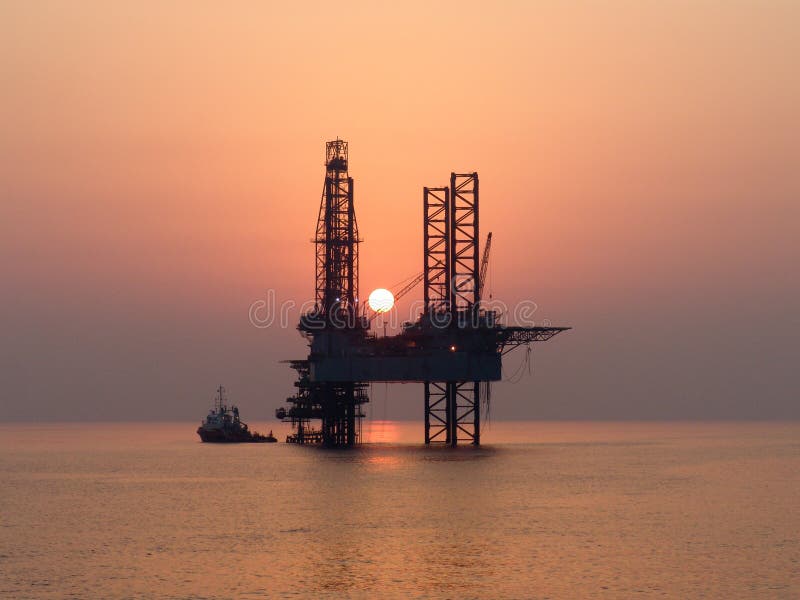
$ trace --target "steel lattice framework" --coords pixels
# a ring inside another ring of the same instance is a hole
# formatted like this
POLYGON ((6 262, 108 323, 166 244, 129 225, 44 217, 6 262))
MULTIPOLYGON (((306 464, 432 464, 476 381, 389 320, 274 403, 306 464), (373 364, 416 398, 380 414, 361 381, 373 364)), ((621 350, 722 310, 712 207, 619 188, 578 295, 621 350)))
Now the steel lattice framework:
MULTIPOLYGON (((360 242, 353 201, 353 181, 348 172, 348 142, 338 139, 326 143, 326 172, 315 237, 316 271, 315 310, 302 316, 299 328, 311 339, 312 353, 319 347, 341 346, 364 339, 365 322, 358 315, 358 246, 360 242)), ((280 417, 292 422, 296 432, 287 440, 299 443, 319 443, 331 447, 349 447, 357 444, 360 435, 362 413, 359 406, 368 401, 365 384, 356 381, 318 382, 312 381, 310 361, 294 361, 292 365, 298 372, 297 393, 287 401, 293 406, 280 417), (311 430, 308 421, 313 418, 321 420, 321 430, 311 430)))
MULTIPOLYGON (((424 203, 425 311, 430 315, 445 313, 450 326, 471 326, 476 324, 476 311, 480 301, 479 270, 479 186, 477 173, 459 174, 452 172, 450 178, 450 188, 423 188, 424 203)), ((460 441, 468 441, 476 445, 480 444, 480 381, 448 381, 444 382, 424 381, 425 444, 442 443, 454 446, 460 441)), ((444 321, 439 317, 439 326, 444 321)))
POLYGON ((480 382, 425 382, 425 444, 444 444, 455 446, 460 441, 466 441, 479 446, 480 440, 480 415, 479 404, 475 401, 480 395, 480 382))
POLYGON ((453 312, 461 312, 476 306, 480 300, 478 296, 479 262, 478 177, 477 173, 465 174, 451 173, 450 184, 451 208, 450 212, 451 252, 450 265, 452 285, 451 308, 453 312))
POLYGON ((429 382, 424 382, 425 402, 425 444, 447 443, 450 437, 449 392, 447 383, 429 382))
POLYGON ((448 267, 450 263, 450 189, 445 187, 435 188, 427 188, 423 189, 424 215, 423 231, 424 239, 424 300, 425 314, 433 318, 435 314, 449 313, 450 307, 450 281, 451 273, 448 267))
POLYGON ((326 173, 315 238, 316 260, 316 301, 318 313, 328 319, 347 317, 352 324, 358 309, 358 249, 359 239, 353 199, 353 180, 348 173, 348 142, 339 139, 326 143, 326 173))

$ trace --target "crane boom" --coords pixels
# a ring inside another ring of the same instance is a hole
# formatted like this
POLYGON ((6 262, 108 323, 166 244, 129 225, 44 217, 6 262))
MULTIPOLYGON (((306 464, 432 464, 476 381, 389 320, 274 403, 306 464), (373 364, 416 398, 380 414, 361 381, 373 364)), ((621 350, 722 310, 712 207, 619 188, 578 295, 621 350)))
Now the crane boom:
POLYGON ((394 295, 395 301, 399 300, 399 299, 405 295, 415 287, 423 280, 425 274, 424 271, 417 275, 394 295))
POLYGON ((480 269, 480 279, 478 283, 478 298, 482 298, 488 267, 491 247, 492 233, 489 231, 486 241, 480 269))

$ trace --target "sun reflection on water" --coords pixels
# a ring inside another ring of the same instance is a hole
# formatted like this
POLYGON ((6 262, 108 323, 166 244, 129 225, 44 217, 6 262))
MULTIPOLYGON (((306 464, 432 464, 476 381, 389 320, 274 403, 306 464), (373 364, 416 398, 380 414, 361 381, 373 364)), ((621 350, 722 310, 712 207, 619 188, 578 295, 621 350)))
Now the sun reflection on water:
POLYGON ((397 443, 401 441, 400 431, 397 422, 389 421, 373 421, 365 428, 364 435, 364 441, 368 443, 397 443))

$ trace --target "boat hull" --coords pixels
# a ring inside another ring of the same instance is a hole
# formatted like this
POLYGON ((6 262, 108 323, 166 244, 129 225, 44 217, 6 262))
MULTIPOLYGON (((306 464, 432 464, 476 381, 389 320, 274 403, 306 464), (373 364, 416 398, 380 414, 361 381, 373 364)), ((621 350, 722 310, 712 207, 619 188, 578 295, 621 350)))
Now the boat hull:
POLYGON ((266 436, 245 432, 227 431, 220 429, 206 429, 199 427, 197 432, 202 442, 207 443, 274 443, 278 440, 271 436, 266 436))

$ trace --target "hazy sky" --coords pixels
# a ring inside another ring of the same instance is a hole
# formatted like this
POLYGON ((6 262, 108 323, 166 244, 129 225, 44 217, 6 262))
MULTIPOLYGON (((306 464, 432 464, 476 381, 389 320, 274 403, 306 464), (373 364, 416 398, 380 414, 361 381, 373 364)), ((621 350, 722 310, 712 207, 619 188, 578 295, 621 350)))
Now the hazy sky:
MULTIPOLYGON (((576 329, 534 349, 533 377, 494 386, 494 418, 800 418, 800 277, 800 75, 800 3, 792 1, 468 2, 33 2, 4 0, 0 13, 0 420, 119 419, 198 419, 206 412, 216 386, 224 382, 248 419, 267 417, 293 390, 291 371, 277 361, 305 356, 305 343, 293 328, 256 329, 248 321, 248 307, 271 287, 279 300, 304 301, 313 295, 313 234, 324 173, 324 140, 349 139, 361 245, 362 291, 392 284, 422 270, 421 187, 445 184, 451 170, 481 173, 482 231, 494 231, 490 290, 498 300, 534 299, 537 317, 576 329)), ((373 408, 378 416, 423 418, 420 386, 375 386, 373 408)), ((516 369, 525 352, 518 349, 506 362, 507 375, 516 369)))

